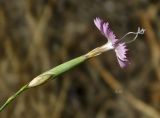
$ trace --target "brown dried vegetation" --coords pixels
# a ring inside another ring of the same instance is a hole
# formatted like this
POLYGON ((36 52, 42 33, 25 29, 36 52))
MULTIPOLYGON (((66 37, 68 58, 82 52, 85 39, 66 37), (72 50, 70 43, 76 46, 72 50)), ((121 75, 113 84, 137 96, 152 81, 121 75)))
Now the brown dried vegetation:
POLYGON ((13 103, 0 113, 0 118, 159 118, 160 116, 160 21, 160 4, 157 0, 152 1, 124 0, 119 1, 115 0, 82 0, 78 1, 74 0, 0 0, 0 97, 0 104, 3 104, 5 100, 22 86, 44 71, 66 61, 81 55, 96 47, 101 45, 106 42, 106 40, 95 27, 92 19, 98 16, 109 21, 113 29, 117 35, 117 37, 121 37, 125 33, 129 31, 136 31, 138 26, 140 26, 146 29, 145 35, 140 37, 133 43, 129 44, 131 63, 130 67, 122 70, 117 63, 114 53, 108 52, 85 63, 75 69, 56 79, 44 85, 27 91, 16 99, 13 103))

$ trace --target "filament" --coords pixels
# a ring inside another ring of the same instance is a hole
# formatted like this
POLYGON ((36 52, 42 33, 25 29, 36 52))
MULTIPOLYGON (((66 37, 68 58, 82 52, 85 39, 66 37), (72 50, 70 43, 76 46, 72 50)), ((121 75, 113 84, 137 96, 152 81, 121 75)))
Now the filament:
POLYGON ((122 37, 118 42, 121 42, 127 35, 131 34, 135 34, 135 37, 131 40, 127 42, 124 43, 130 43, 136 40, 139 34, 144 34, 145 30, 145 29, 142 28, 141 30, 139 26, 138 28, 138 31, 136 32, 129 32, 122 37))

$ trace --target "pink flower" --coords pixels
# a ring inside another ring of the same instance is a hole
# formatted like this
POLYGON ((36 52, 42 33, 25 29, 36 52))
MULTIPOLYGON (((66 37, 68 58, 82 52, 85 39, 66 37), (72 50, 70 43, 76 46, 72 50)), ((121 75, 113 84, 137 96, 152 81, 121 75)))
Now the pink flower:
POLYGON ((142 34, 144 33, 144 29, 138 29, 138 32, 134 33, 136 32, 130 32, 128 33, 123 37, 119 40, 118 40, 112 30, 110 30, 109 25, 109 23, 108 22, 104 22, 102 19, 98 18, 97 18, 93 20, 95 21, 94 22, 96 26, 101 32, 108 40, 108 41, 103 47, 107 49, 105 50, 113 49, 114 49, 114 50, 116 54, 117 59, 119 63, 120 67, 124 68, 125 67, 129 64, 129 61, 126 55, 128 50, 126 47, 126 43, 121 40, 123 38, 127 35, 133 33, 131 34, 136 34, 136 35, 134 39, 135 40, 137 38, 138 34, 142 34))

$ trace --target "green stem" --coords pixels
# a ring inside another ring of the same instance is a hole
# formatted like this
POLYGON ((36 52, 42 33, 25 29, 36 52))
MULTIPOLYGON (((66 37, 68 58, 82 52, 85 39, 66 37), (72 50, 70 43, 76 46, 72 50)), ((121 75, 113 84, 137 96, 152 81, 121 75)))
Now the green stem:
POLYGON ((100 54, 105 51, 107 50, 103 48, 103 46, 102 46, 100 47, 99 47, 93 50, 86 54, 71 60, 57 66, 52 69, 49 70, 41 74, 33 79, 32 81, 25 85, 17 92, 9 98, 8 99, 0 108, 0 112, 17 97, 24 91, 30 88, 38 86, 45 83, 46 82, 51 79, 53 79, 63 74, 63 73, 68 71, 72 69, 80 64, 86 60, 96 56, 100 54))
POLYGON ((35 78, 29 83, 24 86, 17 92, 9 98, 8 99, 0 108, 0 112, 10 103, 23 92, 28 89, 39 85, 43 84, 49 80, 57 77, 63 74, 63 73, 72 69, 76 66, 80 64, 86 60, 89 59, 84 55, 79 57, 78 57, 69 61, 59 65, 55 67, 54 68, 47 71, 43 73, 35 78))
POLYGON ((13 95, 10 97, 8 99, 0 108, 0 113, 7 105, 8 107, 9 102, 10 103, 24 91, 28 89, 28 84, 25 85, 18 91, 13 95))

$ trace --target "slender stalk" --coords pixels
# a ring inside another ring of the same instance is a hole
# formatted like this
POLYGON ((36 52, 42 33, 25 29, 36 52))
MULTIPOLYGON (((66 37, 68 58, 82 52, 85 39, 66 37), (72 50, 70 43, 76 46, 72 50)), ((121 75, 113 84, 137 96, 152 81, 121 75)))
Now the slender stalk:
POLYGON ((59 65, 59 66, 54 67, 54 68, 49 70, 34 78, 32 81, 25 85, 15 93, 15 94, 8 98, 6 102, 0 107, 0 112, 5 108, 17 97, 23 92, 26 90, 31 88, 34 87, 38 86, 45 83, 46 82, 51 79, 53 79, 63 74, 63 73, 72 69, 76 66, 80 64, 86 60, 87 59, 85 55, 78 57, 69 61, 59 65))
POLYGON ((0 113, 6 106, 10 105, 8 104, 10 103, 23 92, 28 89, 28 84, 25 85, 18 91, 13 95, 7 99, 7 100, 0 108, 0 113))
POLYGON ((105 51, 106 51, 103 46, 96 48, 88 53, 86 54, 71 60, 57 66, 52 69, 49 70, 43 73, 36 77, 30 82, 22 87, 22 88, 9 98, 8 99, 0 108, 0 112, 6 107, 17 97, 23 92, 28 89, 34 87, 38 86, 42 84, 43 84, 49 80, 53 79, 72 69, 88 59, 92 58, 104 52, 105 51))

